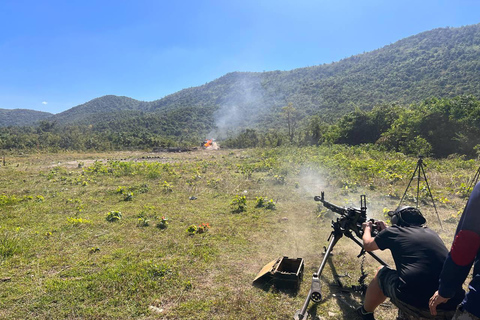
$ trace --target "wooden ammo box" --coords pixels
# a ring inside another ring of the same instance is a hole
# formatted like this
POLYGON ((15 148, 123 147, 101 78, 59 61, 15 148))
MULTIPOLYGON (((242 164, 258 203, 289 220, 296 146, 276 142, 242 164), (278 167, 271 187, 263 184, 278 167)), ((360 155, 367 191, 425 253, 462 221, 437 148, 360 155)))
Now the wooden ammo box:
POLYGON ((284 256, 272 261, 263 267, 260 272, 254 280, 254 283, 257 283, 261 281, 267 281, 272 280, 275 287, 282 289, 292 289, 297 290, 303 277, 304 264, 304 260, 301 258, 295 258, 295 259, 284 256))

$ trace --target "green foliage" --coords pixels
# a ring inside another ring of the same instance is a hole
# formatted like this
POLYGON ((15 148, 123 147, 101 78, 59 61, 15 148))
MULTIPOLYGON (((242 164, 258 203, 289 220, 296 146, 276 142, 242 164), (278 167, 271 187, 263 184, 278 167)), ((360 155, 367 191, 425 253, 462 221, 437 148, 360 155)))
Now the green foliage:
POLYGON ((4 231, 0 236, 0 258, 5 259, 12 256, 18 252, 21 250, 19 235, 16 231, 15 233, 11 232, 4 231))
POLYGON ((167 218, 164 216, 162 216, 158 224, 157 223, 157 228, 161 229, 164 230, 162 229, 167 229, 168 227, 168 218, 167 218))
POLYGON ((92 224, 92 221, 87 219, 80 218, 76 218, 70 217, 68 219, 67 217, 67 222, 71 225, 77 226, 87 224, 92 224))
POLYGON ((110 222, 114 222, 119 221, 122 217, 122 216, 121 212, 117 211, 109 211, 106 216, 106 220, 110 222))
POLYGON ((262 197, 256 197, 256 202, 255 207, 258 208, 264 208, 270 210, 275 210, 275 201, 274 203, 273 199, 267 200, 266 198, 262 197))
POLYGON ((190 235, 192 235, 196 233, 197 231, 197 226, 192 224, 192 225, 189 226, 186 230, 186 232, 190 235))
POLYGON ((270 210, 275 210, 276 206, 273 200, 274 199, 270 199, 265 205, 265 209, 270 210))
POLYGON ((173 191, 172 186, 169 182, 165 181, 163 181, 162 185, 162 189, 164 193, 169 193, 173 191))
POLYGON ((141 227, 145 227, 149 226, 150 222, 150 220, 144 217, 139 217, 137 221, 137 226, 141 227))
POLYGON ((125 194, 124 195, 124 201, 133 201, 133 192, 129 192, 125 194))
POLYGON ((4 194, 0 194, 0 206, 12 205, 20 201, 15 195, 7 196, 9 195, 4 194))
POLYGON ((196 233, 201 234, 207 232, 210 228, 210 227, 209 223, 201 223, 197 228, 196 233))
POLYGON ((239 196, 241 195, 236 195, 232 200, 230 204, 231 207, 231 211, 234 213, 238 213, 245 212, 247 209, 247 200, 245 195, 239 196))

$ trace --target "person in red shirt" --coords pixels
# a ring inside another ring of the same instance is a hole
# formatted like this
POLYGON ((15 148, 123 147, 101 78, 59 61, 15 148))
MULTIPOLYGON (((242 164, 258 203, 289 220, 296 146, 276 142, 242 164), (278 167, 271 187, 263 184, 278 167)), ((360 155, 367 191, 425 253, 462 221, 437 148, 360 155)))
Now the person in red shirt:
POLYGON ((473 265, 473 276, 469 286, 469 290, 464 299, 459 306, 453 319, 462 320, 476 320, 480 319, 480 183, 477 183, 471 194, 466 206, 463 212, 457 228, 452 246, 444 265, 440 276, 438 289, 430 299, 429 306, 432 315, 437 314, 437 308, 450 300, 458 288, 461 288, 467 277, 473 265))

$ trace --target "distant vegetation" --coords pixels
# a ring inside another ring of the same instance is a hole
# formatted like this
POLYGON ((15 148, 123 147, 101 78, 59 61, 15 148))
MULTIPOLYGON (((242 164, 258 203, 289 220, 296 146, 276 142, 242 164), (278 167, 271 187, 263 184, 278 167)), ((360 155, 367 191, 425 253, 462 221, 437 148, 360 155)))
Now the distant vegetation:
MULTIPOLYGON (((450 99, 433 98, 407 106, 401 106, 393 104, 376 106, 370 111, 364 111, 358 108, 330 124, 317 115, 299 120, 295 107, 287 106, 282 110, 283 124, 276 128, 267 130, 247 129, 222 141, 223 147, 240 148, 263 147, 275 147, 293 144, 299 146, 343 144, 350 145, 370 144, 376 148, 414 155, 420 154, 437 157, 445 157, 451 154, 462 154, 472 158, 480 153, 480 101, 472 96, 461 96, 450 99)), ((208 109, 196 108, 185 108, 180 110, 173 110, 163 115, 145 115, 121 118, 92 126, 59 126, 54 122, 42 121, 38 127, 14 127, 0 129, 0 149, 11 150, 15 149, 47 151, 72 150, 94 150, 147 149, 159 147, 199 145, 206 133, 214 128, 214 123, 208 115, 208 109)))
POLYGON ((24 109, 15 109, 11 110, 7 109, 0 109, 0 127, 15 126, 23 126, 32 125, 41 120, 48 119, 53 115, 50 113, 37 111, 24 109))

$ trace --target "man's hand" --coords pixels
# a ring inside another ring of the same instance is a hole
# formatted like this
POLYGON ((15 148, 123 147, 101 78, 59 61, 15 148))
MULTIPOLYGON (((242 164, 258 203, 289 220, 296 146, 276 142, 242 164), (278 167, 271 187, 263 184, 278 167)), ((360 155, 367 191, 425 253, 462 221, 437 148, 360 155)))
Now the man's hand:
POLYGON ((380 220, 377 220, 375 223, 377 227, 377 229, 379 232, 387 228, 387 226, 384 221, 380 220))
POLYGON ((436 291, 429 301, 429 305, 430 313, 435 316, 437 313, 436 309, 438 305, 446 302, 450 299, 449 298, 445 298, 443 297, 436 291))
POLYGON ((372 222, 371 221, 367 221, 367 222, 362 223, 362 229, 364 232, 367 226, 371 231, 372 226, 372 222))

